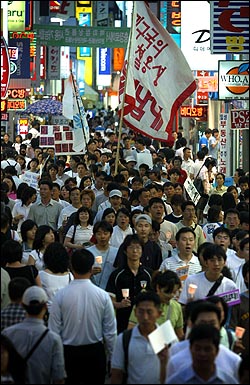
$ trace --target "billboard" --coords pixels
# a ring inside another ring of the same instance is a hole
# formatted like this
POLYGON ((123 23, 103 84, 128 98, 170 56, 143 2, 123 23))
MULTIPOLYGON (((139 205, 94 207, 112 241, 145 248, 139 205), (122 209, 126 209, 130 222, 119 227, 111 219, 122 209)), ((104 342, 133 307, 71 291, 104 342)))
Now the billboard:
POLYGON ((228 99, 249 99, 249 61, 219 61, 219 74, 218 78, 219 80, 218 85, 219 95, 219 99, 223 100, 228 99))

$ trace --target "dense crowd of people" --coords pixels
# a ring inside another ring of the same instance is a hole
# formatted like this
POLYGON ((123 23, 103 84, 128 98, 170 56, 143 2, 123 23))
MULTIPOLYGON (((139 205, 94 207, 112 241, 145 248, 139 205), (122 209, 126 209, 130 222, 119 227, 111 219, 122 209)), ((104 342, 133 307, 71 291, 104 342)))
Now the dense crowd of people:
POLYGON ((25 140, 19 134, 12 143, 9 134, 4 134, 1 147, 1 383, 49 384, 74 383, 150 384, 165 383, 249 383, 249 173, 240 168, 236 168, 231 184, 225 184, 227 175, 218 171, 220 135, 218 130, 206 129, 195 150, 184 136, 181 127, 164 144, 122 127, 121 140, 118 144, 118 113, 108 107, 108 111, 93 111, 92 117, 88 116, 91 135, 84 154, 68 155, 56 154, 54 147, 42 147, 39 142, 40 132, 38 122, 34 120, 25 140), (174 333, 175 339, 169 344, 161 341, 161 348, 156 352, 151 337, 167 321, 170 329, 162 329, 162 333, 174 333), (199 200, 194 201, 186 182, 194 186, 199 178, 199 200))

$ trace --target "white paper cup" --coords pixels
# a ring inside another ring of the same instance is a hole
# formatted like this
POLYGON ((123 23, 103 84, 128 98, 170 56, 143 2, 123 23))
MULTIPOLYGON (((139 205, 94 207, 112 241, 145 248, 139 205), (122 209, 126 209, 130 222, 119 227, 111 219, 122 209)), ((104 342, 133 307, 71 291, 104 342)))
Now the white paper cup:
POLYGON ((245 328, 237 326, 236 325, 235 332, 235 336, 236 334, 237 339, 241 339, 242 338, 245 331, 245 328))
POLYGON ((188 294, 192 295, 192 297, 195 293, 197 288, 197 285, 191 283, 190 285, 189 283, 188 290, 188 294))
POLYGON ((95 259, 96 264, 102 264, 102 256, 96 256, 95 259))
POLYGON ((128 298, 129 296, 129 288, 125 288, 123 289, 122 290, 122 294, 124 298, 128 298))

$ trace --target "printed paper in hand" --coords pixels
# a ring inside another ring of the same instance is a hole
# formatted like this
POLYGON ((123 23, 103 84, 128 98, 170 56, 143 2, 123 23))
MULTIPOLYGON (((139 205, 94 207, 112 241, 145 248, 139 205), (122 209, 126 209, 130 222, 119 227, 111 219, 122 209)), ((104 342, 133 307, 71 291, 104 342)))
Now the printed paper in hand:
POLYGON ((158 328, 148 335, 151 345, 155 353, 156 354, 157 354, 162 350, 163 350, 165 346, 174 342, 178 342, 178 339, 176 335, 170 320, 168 320, 160 326, 158 328))

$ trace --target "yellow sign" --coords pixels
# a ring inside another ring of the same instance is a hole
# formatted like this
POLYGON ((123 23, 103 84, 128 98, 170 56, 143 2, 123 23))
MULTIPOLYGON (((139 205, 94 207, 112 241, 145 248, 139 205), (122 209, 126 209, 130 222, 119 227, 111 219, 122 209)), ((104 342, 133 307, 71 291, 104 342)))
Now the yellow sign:
MULTIPOLYGON (((76 4, 76 18, 79 22, 79 27, 91 27, 92 25, 92 6, 91 1, 77 1, 76 4)), ((85 64, 84 65, 84 81, 90 86, 92 86, 93 80, 92 74, 93 70, 92 59, 92 49, 90 48, 86 52, 86 56, 83 54, 81 54, 81 48, 77 46, 77 59, 80 60, 84 60, 85 64)), ((81 32, 79 29, 79 34, 81 34, 81 32)))
POLYGON ((24 31, 25 29, 25 1, 11 1, 13 2, 8 2, 8 31, 24 31))

